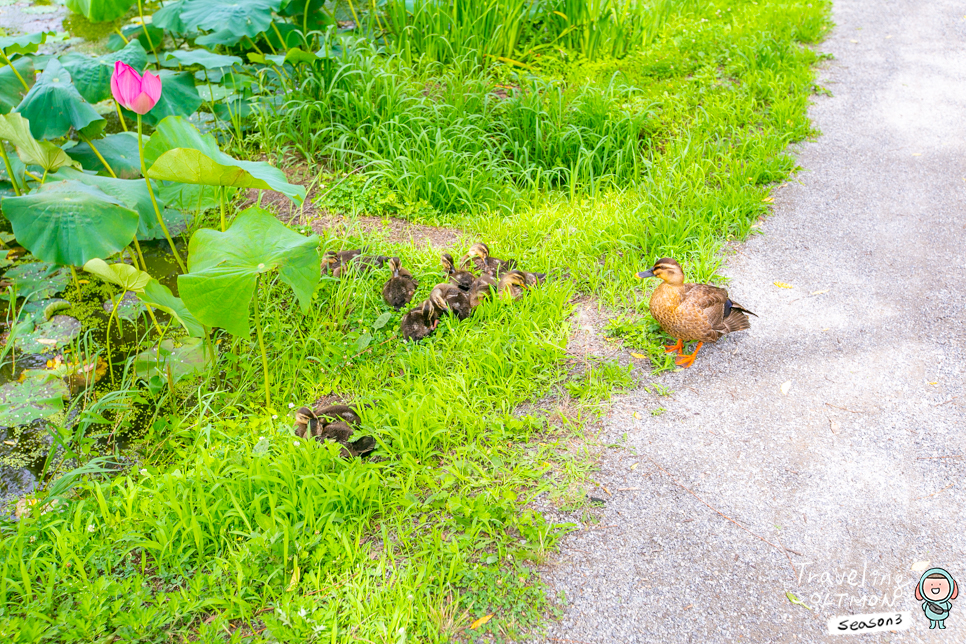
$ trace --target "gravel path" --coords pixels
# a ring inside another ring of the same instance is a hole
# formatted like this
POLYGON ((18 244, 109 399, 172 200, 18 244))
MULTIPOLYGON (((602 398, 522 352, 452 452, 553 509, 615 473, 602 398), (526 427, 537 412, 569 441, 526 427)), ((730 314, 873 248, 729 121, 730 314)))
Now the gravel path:
POLYGON ((925 562, 945 568, 966 585, 966 108, 966 5, 952 0, 838 0, 834 9, 835 30, 820 48, 835 55, 819 76, 835 97, 818 97, 810 113, 823 135, 797 150, 804 173, 775 193, 774 214, 728 263, 729 291, 757 314, 751 330, 703 349, 693 367, 659 379, 675 393, 664 399, 640 391, 616 401, 602 441, 621 445, 605 450, 595 494, 608 500, 597 525, 585 525, 564 540, 561 554, 543 570, 553 596, 563 592, 563 616, 539 642, 578 642, 966 642, 966 592, 960 594, 944 631, 930 629, 912 593, 925 562), (911 610, 913 627, 908 631, 841 638, 824 635, 831 616, 911 610), (673 482, 669 476, 753 534, 722 517, 673 482), (790 603, 786 590, 801 598, 812 610, 790 603))

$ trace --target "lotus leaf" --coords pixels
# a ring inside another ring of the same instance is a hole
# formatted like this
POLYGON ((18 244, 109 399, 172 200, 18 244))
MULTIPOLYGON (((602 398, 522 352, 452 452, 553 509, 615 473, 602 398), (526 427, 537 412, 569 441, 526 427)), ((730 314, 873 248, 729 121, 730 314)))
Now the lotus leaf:
POLYGON ((207 350, 203 340, 199 338, 188 338, 181 341, 176 341, 169 339, 163 340, 159 345, 138 354, 135 359, 134 368, 136 376, 146 380, 158 377, 164 382, 167 378, 169 366, 174 385, 184 379, 202 375, 212 363, 211 353, 207 350))
MULTIPOLYGON (((158 197, 167 207, 185 211, 206 210, 219 206, 218 188, 199 184, 188 184, 176 182, 163 182, 162 186, 158 192, 158 197)), ((230 197, 234 193, 234 189, 228 189, 226 194, 230 197)))
POLYGON ((122 263, 107 264, 103 259, 95 258, 84 264, 83 270, 99 277, 103 280, 121 287, 124 291, 141 292, 152 278, 149 274, 130 265, 122 263))
MULTIPOLYGON (((195 112, 203 102, 196 88, 193 74, 186 72, 176 72, 169 70, 160 70, 158 74, 162 83, 162 94, 156 105, 143 116, 144 122, 155 125, 167 117, 172 116, 187 116, 195 112)), ((134 119, 133 113, 124 111, 134 119)))
MULTIPOLYGON (((146 184, 143 180, 127 179, 117 179, 88 174, 71 168, 64 168, 51 177, 55 179, 73 180, 96 188, 120 201, 123 205, 137 212, 139 217, 137 238, 142 241, 164 238, 164 233, 157 221, 157 217, 150 199, 146 184)), ((165 208, 163 215, 165 223, 169 228, 169 232, 174 235, 179 234, 186 228, 189 222, 189 217, 182 213, 165 208)))
POLYGON ((203 228, 193 235, 189 244, 189 273, 178 277, 179 289, 184 302, 200 322, 208 326, 224 328, 233 334, 243 336, 249 334, 249 311, 258 276, 277 269, 281 280, 294 290, 303 312, 307 311, 315 288, 320 278, 317 236, 304 237, 288 229, 267 211, 254 207, 241 212, 225 233, 203 228))
POLYGON ((0 38, 0 48, 6 56, 21 55, 35 53, 38 49, 39 45, 44 43, 48 37, 55 34, 51 31, 39 32, 26 35, 0 38))
POLYGON ((23 352, 30 354, 38 354, 53 351, 59 346, 65 346, 80 334, 82 327, 81 323, 73 317, 62 315, 55 315, 49 320, 35 326, 33 330, 19 335, 14 341, 15 346, 23 352))
POLYGON ((131 40, 124 48, 117 52, 96 58, 78 54, 68 54, 58 59, 71 76, 74 84, 81 96, 90 103, 97 103, 112 97, 110 84, 115 62, 121 61, 141 72, 147 64, 147 56, 145 50, 137 40, 131 40))
POLYGON ((17 240, 37 257, 56 264, 81 266, 92 258, 109 256, 121 250, 132 241, 137 230, 139 218, 138 213, 124 206, 121 201, 92 186, 75 181, 49 182, 27 196, 3 198, 3 213, 11 223, 17 240))
POLYGON ((180 117, 169 117, 160 123, 145 150, 145 161, 148 166, 148 176, 152 178, 178 182, 246 188, 272 189, 282 193, 300 204, 305 198, 305 187, 289 184, 283 172, 263 162, 239 161, 221 151, 211 134, 203 135, 185 119, 180 117))
POLYGON ((26 377, 23 382, 8 382, 0 387, 0 426, 10 427, 30 423, 36 420, 48 417, 63 410, 63 400, 69 396, 69 391, 63 380, 51 374, 35 374, 26 377))
MULTIPOLYGON (((9 282, 15 287, 18 297, 45 300, 64 290, 69 282, 69 275, 60 267, 44 262, 34 262, 20 265, 12 268, 5 273, 4 279, 9 282)), ((6 300, 6 292, 2 298, 6 300)))
POLYGON ((242 63, 242 59, 236 56, 224 55, 215 54, 203 49, 197 49, 195 50, 174 50, 166 53, 166 59, 175 61, 181 65, 200 65, 207 70, 229 67, 242 63))
POLYGON ((35 74, 32 58, 23 57, 15 60, 11 66, 3 66, 0 70, 0 114, 6 114, 22 102, 24 96, 28 90, 24 88, 21 78, 27 83, 28 88, 35 83, 35 74), (13 73, 15 68, 17 74, 13 73))
POLYGON ((53 171, 65 166, 79 166, 62 149, 47 141, 37 141, 31 134, 31 129, 29 123, 21 114, 15 113, 0 116, 0 141, 5 140, 10 142, 15 146, 18 155, 25 165, 39 165, 46 171, 53 171))
MULTIPOLYGON (((119 179, 134 179, 140 177, 140 161, 136 133, 130 132, 122 132, 115 134, 111 134, 96 142, 97 151, 102 155, 119 179)), ((67 150, 67 155, 80 163, 83 168, 100 173, 106 173, 106 169, 101 161, 86 142, 67 150)))
POLYGON ((92 122, 102 118, 93 107, 84 100, 73 85, 70 74, 57 59, 51 59, 43 72, 18 107, 17 111, 30 121, 30 127, 33 137, 37 139, 47 139, 56 138, 67 134, 71 127, 80 130, 92 122))
MULTIPOLYGON (((252 39, 269 28, 272 21, 272 13, 279 10, 282 0, 188 0, 184 3, 180 18, 186 28, 207 31, 227 32, 227 36, 234 36, 234 42, 238 42, 244 35, 252 39)), ((202 42, 200 38, 197 42, 204 45, 221 43, 202 42)))
POLYGON ((152 15, 152 25, 163 29, 173 34, 182 35, 188 32, 189 30, 181 19, 181 16, 186 0, 177 0, 173 2, 168 2, 160 9, 152 15))
POLYGON ((173 295, 168 288, 153 278, 136 297, 143 302, 166 313, 183 326, 191 337, 205 337, 205 332, 203 326, 186 307, 181 299, 173 295))
POLYGON ((112 21, 125 15, 134 3, 133 0, 66 0, 66 4, 67 8, 74 12, 82 15, 92 22, 101 22, 112 21))
POLYGON ((59 298, 52 298, 50 299, 31 300, 25 303, 21 310, 21 318, 24 320, 29 320, 36 324, 41 324, 51 319, 58 311, 70 308, 71 304, 69 301, 59 298))

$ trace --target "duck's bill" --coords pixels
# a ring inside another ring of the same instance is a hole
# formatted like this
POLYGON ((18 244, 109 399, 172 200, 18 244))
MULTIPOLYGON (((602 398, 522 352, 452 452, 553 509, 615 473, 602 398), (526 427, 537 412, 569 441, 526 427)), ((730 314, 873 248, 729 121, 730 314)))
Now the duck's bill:
POLYGON ((654 277, 654 274, 652 270, 647 270, 647 271, 635 273, 637 277, 643 279, 654 277))

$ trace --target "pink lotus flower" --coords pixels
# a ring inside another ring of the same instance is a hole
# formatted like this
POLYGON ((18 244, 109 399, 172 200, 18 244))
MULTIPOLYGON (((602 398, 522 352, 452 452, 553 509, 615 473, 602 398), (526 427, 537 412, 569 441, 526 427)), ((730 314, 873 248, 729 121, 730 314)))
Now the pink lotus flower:
POLYGON ((138 114, 145 114, 155 106, 161 96, 162 88, 160 77, 146 71, 143 76, 139 75, 136 70, 123 62, 117 60, 111 82, 111 88, 113 96, 120 105, 138 114))

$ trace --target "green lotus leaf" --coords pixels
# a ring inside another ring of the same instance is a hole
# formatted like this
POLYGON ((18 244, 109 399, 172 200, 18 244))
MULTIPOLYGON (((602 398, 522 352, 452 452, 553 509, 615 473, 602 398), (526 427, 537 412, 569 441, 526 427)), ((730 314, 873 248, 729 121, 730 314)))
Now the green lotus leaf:
POLYGON ((21 310, 21 319, 25 321, 29 320, 35 325, 41 324, 53 318, 58 311, 70 308, 71 303, 66 300, 58 298, 49 299, 31 300, 25 303, 21 310))
POLYGON ((111 21, 124 16, 135 2, 132 0, 66 0, 65 5, 73 12, 82 15, 92 22, 96 23, 101 22, 111 21))
POLYGON ((82 324, 75 318, 63 315, 55 315, 49 320, 35 326, 32 331, 18 335, 14 342, 15 346, 24 353, 33 354, 39 354, 53 351, 60 347, 66 346, 75 338, 80 335, 82 324))
MULTIPOLYGON (((69 282, 69 274, 60 267, 46 262, 33 262, 19 265, 10 269, 5 274, 3 278, 14 286, 18 297, 44 300, 52 297, 66 288, 69 282)), ((5 291, 2 299, 8 299, 5 291)))
MULTIPOLYGON (((194 113, 203 102, 196 88, 193 74, 189 72, 177 72, 169 70, 161 70, 157 73, 162 82, 162 94, 156 105, 142 117, 145 123, 155 125, 169 116, 188 116, 194 113)), ((136 119, 136 114, 124 109, 124 114, 132 120, 136 119)))
MULTIPOLYGON (((188 0, 184 3, 180 18, 188 30, 227 32, 236 36, 235 43, 245 35, 252 39, 270 27, 272 20, 272 14, 280 8, 282 0, 188 0)), ((203 45, 212 44, 200 40, 196 41, 203 45)))
POLYGON ((151 24, 173 34, 182 35, 188 32, 189 30, 182 20, 181 16, 186 0, 177 0, 173 2, 168 2, 160 9, 153 14, 151 24))
POLYGON ((306 3, 301 0, 286 3, 278 13, 282 15, 293 17, 295 21, 300 27, 307 26, 309 30, 321 30, 330 25, 336 24, 336 21, 330 12, 325 9, 325 0, 309 0, 306 3))
POLYGON ((69 397, 69 390, 62 379, 52 374, 41 374, 33 373, 21 382, 8 382, 0 386, 0 426, 9 427, 26 424, 52 415, 62 411, 64 400, 69 397))
POLYGON ((117 52, 121 50, 130 43, 137 42, 146 52, 153 47, 155 51, 159 51, 163 48, 164 38, 164 30, 150 23, 146 29, 141 25, 134 24, 123 27, 120 35, 116 32, 108 36, 107 47, 110 51, 117 52))
POLYGON ((175 50, 167 52, 165 58, 174 61, 181 65, 199 65, 208 70, 228 67, 242 63, 242 59, 236 56, 223 55, 215 54, 203 49, 197 49, 195 50, 175 50))
MULTIPOLYGON (((142 241, 165 238, 163 230, 157 221, 157 217, 144 180, 120 179, 89 174, 70 168, 65 168, 48 177, 49 179, 72 180, 94 187, 116 199, 126 207, 137 212, 139 217, 137 232, 137 238, 142 241)), ((190 216, 166 208, 161 214, 172 235, 180 234, 190 222, 190 216)))
POLYGON ((96 58, 79 54, 73 53, 62 56, 59 60, 71 76, 75 87, 83 98, 90 103, 97 103, 112 97, 110 84, 115 62, 121 61, 141 72, 147 64, 147 54, 138 40, 131 40, 124 48, 117 52, 96 58))
POLYGON ((30 130, 35 139, 47 139, 56 138, 67 134, 71 127, 80 130, 92 122, 102 118, 93 107, 84 100, 73 85, 70 74, 57 59, 50 59, 44 71, 19 105, 17 111, 30 121, 30 130))
POLYGON ((141 292, 152 278, 149 274, 130 265, 122 263, 107 264, 104 260, 97 258, 88 261, 83 267, 84 271, 95 275, 108 282, 119 286, 126 291, 131 291, 137 293, 141 292))
POLYGON ((22 57, 13 61, 12 67, 6 65, 0 68, 0 114, 6 114, 22 102, 24 96, 28 90, 24 88, 21 78, 31 87, 35 82, 35 73, 32 58, 22 57), (13 73, 15 68, 17 74, 13 73))
MULTIPOLYGON (((198 184, 190 184, 175 182, 163 182, 157 196, 164 203, 166 207, 184 211, 195 212, 200 209, 205 210, 219 206, 219 196, 217 187, 198 184)), ((230 197, 236 190, 229 188, 226 192, 226 197, 230 197)))
POLYGON ((163 340, 159 345, 140 353, 135 357, 134 370, 136 376, 145 380, 158 376, 165 383, 169 370, 174 384, 188 378, 203 375, 214 361, 202 338, 188 338, 176 341, 169 339, 163 340))
POLYGON ((5 140, 10 142, 15 146, 18 156, 25 165, 39 165, 46 171, 53 171, 66 166, 78 166, 79 164, 71 159, 62 149, 47 141, 38 141, 32 136, 29 122, 20 113, 10 113, 0 117, 0 141, 5 140))
POLYGON ((225 233, 205 228, 195 232, 189 244, 188 274, 179 275, 178 284, 182 299, 199 321, 207 326, 224 328, 234 335, 246 336, 249 332, 249 311, 258 276, 277 269, 281 280, 293 289, 303 312, 307 311, 319 277, 318 236, 304 237, 288 229, 266 210, 253 207, 241 212, 225 233))
POLYGON ((187 308, 182 300, 174 295, 168 288, 153 278, 136 297, 143 302, 166 313, 183 326, 191 337, 205 337, 204 327, 187 308))
POLYGON ((148 176, 156 179, 179 182, 245 188, 271 189, 281 193, 300 204, 305 198, 305 187, 289 184, 283 172, 263 162, 239 161, 220 151, 212 134, 203 135, 185 119, 180 117, 169 117, 160 123, 145 150, 145 161, 148 166, 148 176))
POLYGON ((38 49, 39 45, 44 43, 48 36, 54 35, 53 31, 39 32, 26 35, 0 38, 0 48, 6 56, 21 55, 35 53, 38 49))
MULTIPOLYGON (((130 132, 121 132, 116 134, 111 134, 95 142, 96 148, 111 167, 119 179, 134 179, 140 177, 140 160, 136 133, 130 132)), ((105 166, 93 151, 88 143, 82 143, 66 151, 68 156, 78 162, 85 169, 107 174, 105 166)))
POLYGON ((91 259, 109 256, 120 251, 134 239, 138 226, 139 217, 137 212, 124 206, 121 201, 92 186, 76 181, 49 182, 28 195, 4 198, 2 204, 4 214, 11 223, 17 240, 36 257, 55 264, 81 266, 91 259))

